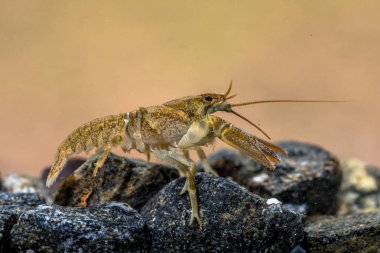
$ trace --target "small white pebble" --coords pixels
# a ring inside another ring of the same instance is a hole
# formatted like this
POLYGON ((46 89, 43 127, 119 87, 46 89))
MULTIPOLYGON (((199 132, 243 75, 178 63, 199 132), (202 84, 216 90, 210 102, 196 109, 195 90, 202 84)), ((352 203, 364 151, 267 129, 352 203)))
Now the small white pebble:
POLYGON ((282 202, 275 198, 272 198, 268 199, 266 203, 267 205, 278 204, 282 204, 282 202))
POLYGON ((29 176, 19 174, 15 173, 12 173, 8 175, 3 179, 3 187, 4 187, 6 191, 14 193, 36 193, 37 191, 35 183, 36 183, 36 180, 29 176))
POLYGON ((257 176, 251 178, 252 182, 257 183, 262 183, 268 180, 269 178, 270 177, 266 174, 261 174, 257 176))

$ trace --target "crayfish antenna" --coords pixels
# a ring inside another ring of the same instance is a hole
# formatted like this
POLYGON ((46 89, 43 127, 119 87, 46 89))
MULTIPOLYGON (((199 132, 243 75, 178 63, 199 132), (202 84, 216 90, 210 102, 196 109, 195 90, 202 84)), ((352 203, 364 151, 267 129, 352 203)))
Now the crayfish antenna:
POLYGON ((242 106, 258 104, 271 103, 341 103, 350 102, 353 100, 286 100, 288 99, 283 100, 279 99, 281 100, 263 100, 248 102, 241 103, 235 104, 231 104, 231 107, 238 107, 242 106))
POLYGON ((232 83, 233 83, 231 79, 229 86, 229 87, 225 94, 224 93, 224 98, 227 99, 227 97, 231 91, 232 89, 232 83))

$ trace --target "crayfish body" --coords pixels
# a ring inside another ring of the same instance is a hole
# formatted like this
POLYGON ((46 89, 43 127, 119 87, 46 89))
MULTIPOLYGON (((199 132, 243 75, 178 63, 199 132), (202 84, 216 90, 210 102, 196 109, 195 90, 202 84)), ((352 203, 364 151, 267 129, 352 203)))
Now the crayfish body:
POLYGON ((94 149, 99 156, 92 175, 96 176, 97 172, 103 165, 112 148, 119 145, 125 152, 135 149, 147 155, 149 161, 151 152, 158 158, 176 167, 180 172, 186 176, 186 182, 180 194, 188 193, 192 208, 191 212, 190 225, 195 218, 202 228, 201 218, 199 212, 195 182, 196 165, 189 157, 189 150, 196 150, 206 172, 216 174, 207 161, 205 153, 201 147, 212 143, 217 138, 246 154, 270 169, 274 169, 276 164, 281 161, 277 153, 287 154, 282 148, 247 133, 212 113, 219 111, 231 112, 252 124, 267 136, 260 128, 233 110, 234 106, 226 102, 234 96, 228 97, 232 86, 232 82, 225 94, 210 93, 186 97, 168 102, 158 106, 142 107, 130 112, 96 119, 77 128, 64 140, 58 148, 55 160, 48 176, 46 186, 50 187, 55 181, 69 156, 83 151, 88 152, 94 149))

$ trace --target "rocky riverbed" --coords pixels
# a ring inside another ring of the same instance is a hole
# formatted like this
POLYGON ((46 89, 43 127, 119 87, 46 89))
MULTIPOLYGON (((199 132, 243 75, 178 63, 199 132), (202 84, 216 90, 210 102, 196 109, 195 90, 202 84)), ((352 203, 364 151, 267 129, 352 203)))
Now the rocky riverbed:
POLYGON ((222 150, 210 155, 210 163, 221 177, 199 172, 196 177, 200 213, 203 223, 201 230, 196 222, 190 225, 190 203, 188 195, 179 195, 185 181, 173 167, 148 163, 111 154, 95 179, 91 175, 97 157, 87 160, 71 160, 66 166, 64 176, 60 178, 53 191, 44 188, 45 172, 41 178, 13 174, 2 177, 0 197, 0 252, 195 252, 380 252, 380 169, 355 160, 341 162, 330 152, 316 145, 297 142, 281 142, 281 146, 289 152, 287 157, 282 156, 282 161, 274 171, 269 171, 245 155, 233 150, 222 150))

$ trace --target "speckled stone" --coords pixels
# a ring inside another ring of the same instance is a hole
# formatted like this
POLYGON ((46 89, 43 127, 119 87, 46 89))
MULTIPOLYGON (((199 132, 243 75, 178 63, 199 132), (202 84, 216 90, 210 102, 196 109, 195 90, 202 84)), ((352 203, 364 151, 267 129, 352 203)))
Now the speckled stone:
POLYGON ((97 161, 97 157, 90 159, 73 174, 65 180, 54 196, 54 203, 64 206, 81 206, 84 194, 89 194, 87 201, 87 206, 95 205, 100 202, 115 201, 128 203, 132 207, 138 210, 153 196, 168 183, 174 179, 179 177, 178 171, 174 168, 158 164, 147 163, 143 161, 130 159, 112 154, 110 154, 95 178, 92 176, 94 165, 97 161))
POLYGON ((149 226, 152 239, 151 246, 152 252, 288 252, 300 242, 303 236, 302 215, 294 212, 280 204, 267 204, 267 200, 256 196, 234 182, 205 173, 197 173, 196 182, 201 217, 203 222, 203 227, 201 231, 196 221, 189 226, 190 212, 191 208, 188 194, 183 195, 179 194, 185 182, 185 178, 177 179, 165 187, 142 208, 141 214, 149 226))
POLYGON ((287 141, 278 144, 288 152, 288 156, 280 155, 281 159, 281 163, 277 165, 274 171, 269 170, 246 155, 237 151, 229 150, 222 150, 210 156, 209 159, 211 166, 223 177, 229 177, 240 184, 246 187, 252 192, 266 198, 276 198, 289 206, 301 212, 306 212, 309 214, 331 214, 335 213, 338 206, 337 195, 341 182, 342 174, 339 162, 336 157, 329 152, 318 146, 299 142, 295 142, 287 141))
POLYGON ((12 252, 9 246, 10 244, 10 232, 13 225, 15 224, 19 214, 24 211, 31 209, 43 203, 42 199, 40 197, 37 193, 17 193, 1 192, 0 195, 0 253, 3 252, 5 253, 12 252))
POLYGON ((305 239, 302 245, 306 250, 308 252, 314 253, 325 252, 347 252, 376 253, 380 250, 380 212, 373 212, 371 213, 362 213, 347 215, 341 215, 337 217, 327 216, 316 217, 310 220, 308 220, 305 226, 305 239))
POLYGON ((24 211, 44 203, 40 196, 36 193, 17 193, 1 192, 0 195, 0 210, 4 211, 8 211, 15 214, 19 214, 22 211, 24 211))
POLYGON ((9 212, 5 212, 2 210, 0 210, 0 253, 3 253, 10 252, 9 243, 10 245, 10 231, 13 225, 16 223, 17 217, 16 215, 9 212))
POLYGON ((115 202, 110 202, 87 208, 69 207, 62 207, 54 205, 41 205, 31 210, 22 213, 11 231, 11 248, 17 252, 24 252, 27 250, 32 250, 36 252, 142 252, 147 252, 148 241, 149 239, 147 230, 141 217, 137 212, 126 204, 115 202))
POLYGON ((366 164, 367 163, 354 159, 346 161, 342 164, 343 172, 343 180, 341 189, 339 194, 340 200, 339 213, 343 214, 361 212, 376 211, 380 212, 380 168, 366 164))

